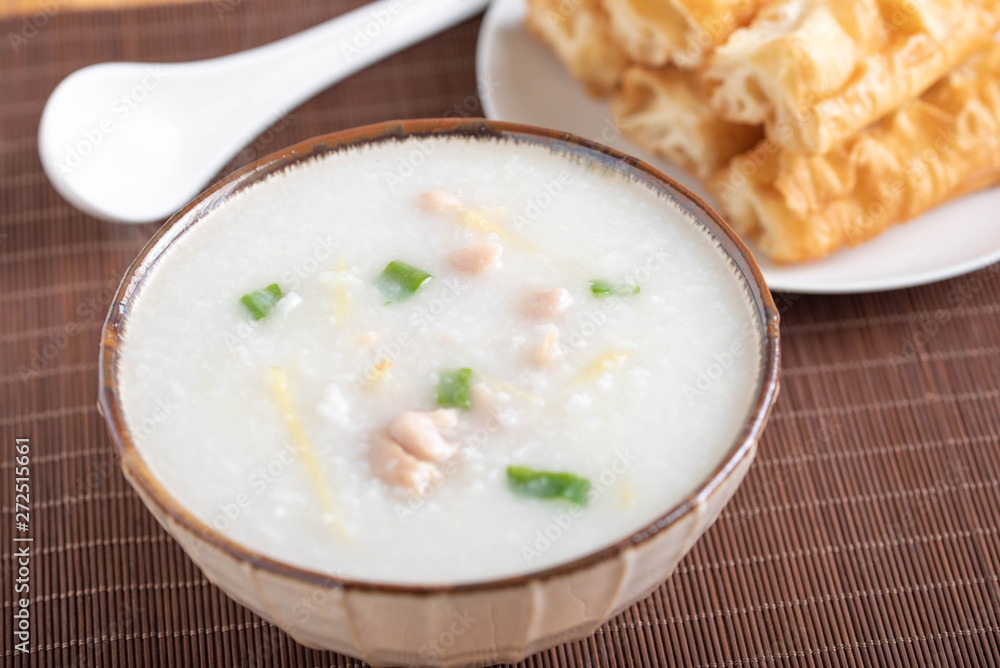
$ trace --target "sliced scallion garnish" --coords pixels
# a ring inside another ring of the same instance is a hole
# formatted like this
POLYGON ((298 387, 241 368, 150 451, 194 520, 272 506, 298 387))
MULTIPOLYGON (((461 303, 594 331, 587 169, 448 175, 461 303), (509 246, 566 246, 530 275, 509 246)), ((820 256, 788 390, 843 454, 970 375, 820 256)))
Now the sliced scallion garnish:
POLYGON ((437 402, 439 406, 456 407, 467 409, 471 409, 470 387, 472 374, 471 368, 462 368, 452 372, 441 372, 437 388, 437 402))
POLYGON ((593 296, 600 298, 611 296, 628 296, 640 293, 641 288, 636 285, 632 286, 626 285, 617 285, 605 279, 595 279, 590 281, 590 286, 593 296))
POLYGON ((587 479, 572 473, 562 472, 541 471, 521 466, 509 466, 507 470, 508 486, 518 494, 544 499, 553 499, 560 498, 582 506, 587 505, 591 484, 587 479))
POLYGON ((378 280, 378 285, 389 303, 406 299, 411 296, 425 283, 432 278, 430 274, 401 261, 392 261, 385 267, 378 280))
POLYGON ((244 295, 240 298, 240 302, 244 305, 251 315, 254 320, 260 320, 268 316, 274 309, 283 296, 282 292, 278 284, 274 283, 262 289, 251 292, 244 295))

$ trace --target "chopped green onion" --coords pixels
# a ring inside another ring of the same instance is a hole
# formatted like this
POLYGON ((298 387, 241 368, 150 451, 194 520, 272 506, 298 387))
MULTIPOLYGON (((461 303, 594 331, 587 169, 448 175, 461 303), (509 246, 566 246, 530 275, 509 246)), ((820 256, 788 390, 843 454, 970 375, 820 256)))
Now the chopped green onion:
POLYGON ((571 473, 561 472, 538 471, 527 467, 509 466, 507 470, 508 484, 513 491, 522 495, 546 499, 561 498, 581 506, 587 505, 591 484, 587 479, 571 473))
POLYGON ((639 286, 615 285, 608 280, 600 279, 590 280, 591 293, 596 297, 601 298, 609 296, 628 296, 638 294, 641 289, 639 286))
POLYGON ((410 297, 427 281, 431 279, 431 275, 419 269, 400 261, 392 261, 385 268, 379 278, 378 283, 380 288, 390 303, 410 297))
POLYGON ((262 289, 245 294, 240 298, 240 302, 246 307, 254 320, 260 320, 269 315, 274 309, 276 304, 282 299, 283 295, 278 283, 274 283, 262 289))
POLYGON ((440 376, 437 388, 437 403, 441 406, 448 406, 459 407, 467 410, 471 409, 470 384, 472 373, 471 368, 462 368, 452 372, 443 372, 440 376))

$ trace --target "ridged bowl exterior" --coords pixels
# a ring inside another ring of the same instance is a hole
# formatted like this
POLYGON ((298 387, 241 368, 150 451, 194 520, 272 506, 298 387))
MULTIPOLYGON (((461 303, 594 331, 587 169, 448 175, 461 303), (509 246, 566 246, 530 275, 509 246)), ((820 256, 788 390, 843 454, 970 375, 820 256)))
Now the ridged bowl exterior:
POLYGON ((211 581, 235 600, 274 623, 304 645, 351 655, 376 665, 466 666, 516 661, 557 644, 582 638, 660 585, 703 532, 711 525, 744 477, 754 457, 760 435, 778 391, 779 344, 778 313, 752 256, 725 223, 697 197, 644 163, 597 144, 567 134, 520 125, 474 119, 435 119, 384 123, 311 139, 248 166, 210 188, 167 222, 144 249, 124 278, 104 326, 100 368, 100 406, 121 459, 123 472, 155 516, 211 581), (347 147, 418 136, 492 137, 536 143, 573 153, 641 180, 677 201, 692 217, 709 228, 744 276, 761 324, 762 366, 755 405, 739 438, 714 473, 688 499, 636 533, 600 551, 536 573, 486 582, 446 586, 387 585, 336 578, 269 559, 233 542, 190 514, 160 485, 142 459, 123 420, 116 380, 121 329, 143 277, 167 248, 203 216, 242 189, 295 163, 347 147))

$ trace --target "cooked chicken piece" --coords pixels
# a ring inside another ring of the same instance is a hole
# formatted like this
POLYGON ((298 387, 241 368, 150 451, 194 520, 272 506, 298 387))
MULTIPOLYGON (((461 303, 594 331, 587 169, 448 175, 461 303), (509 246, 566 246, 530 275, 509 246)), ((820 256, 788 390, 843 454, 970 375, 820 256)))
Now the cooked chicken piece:
POLYGON ((534 363, 538 366, 543 367, 551 363, 558 353, 559 329, 552 325, 546 333, 541 344, 536 351, 534 357, 534 363))
POLYGON ((449 257, 451 264, 461 270, 472 273, 480 273, 487 267, 497 262, 501 255, 503 250, 502 246, 498 244, 483 243, 485 244, 476 244, 454 251, 449 257))
POLYGON ((441 475, 440 471, 431 463, 419 460, 401 447, 389 434, 386 430, 378 430, 372 434, 370 441, 370 462, 374 473, 388 484, 402 486, 417 492, 429 485, 437 477, 441 475))
POLYGON ((439 409, 432 411, 404 411, 397 415, 389 424, 389 433, 395 441, 413 456, 426 461, 441 461, 453 455, 457 448, 455 444, 445 440, 441 432, 456 426, 458 421, 457 411, 453 409, 439 409))
POLYGON ((564 288, 558 288, 551 290, 533 292, 527 299, 525 305, 525 311, 530 315, 540 319, 552 319, 564 314, 573 301, 569 291, 564 288))
POLYGON ((425 210, 436 213, 449 214, 456 214, 462 212, 462 205, 456 196, 448 192, 437 190, 427 192, 420 196, 419 203, 425 210))

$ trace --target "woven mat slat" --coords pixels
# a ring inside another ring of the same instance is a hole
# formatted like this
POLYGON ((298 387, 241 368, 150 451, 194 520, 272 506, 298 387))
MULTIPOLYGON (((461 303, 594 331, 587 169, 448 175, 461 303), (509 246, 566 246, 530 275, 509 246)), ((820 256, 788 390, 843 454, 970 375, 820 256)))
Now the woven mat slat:
MULTIPOLYGON (((590 637, 531 657, 524 665, 541 667, 600 666, 1000 666, 1000 265, 940 284, 883 294, 825 297, 778 295, 783 312, 784 368, 782 396, 745 485, 669 581, 590 637)), ((58 80, 83 65, 106 60, 176 61, 221 55, 288 35, 361 4, 361 0, 319 2, 256 0, 249 2, 187 4, 91 13, 61 11, 18 48, 0 43, 0 423, 0 536, 12 536, 12 441, 27 435, 33 443, 35 555, 32 593, 36 647, 28 659, 14 656, 11 644, 11 543, 0 544, 2 662, 14 666, 357 666, 353 659, 303 648, 216 590, 158 525, 122 478, 96 406, 96 348, 102 320, 119 277, 157 226, 115 226, 90 219, 63 202, 43 177, 34 140, 43 103, 58 80)), ((473 56, 479 20, 472 20, 344 82, 290 113, 237 157, 223 172, 309 136, 391 118, 479 114, 473 56)), ((21 18, 0 19, 0 37, 23 30, 21 18)))

